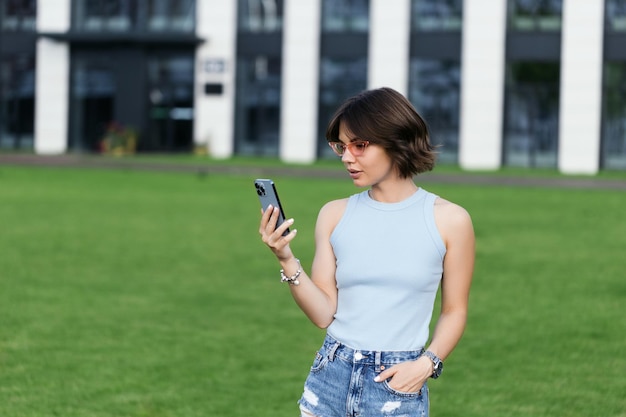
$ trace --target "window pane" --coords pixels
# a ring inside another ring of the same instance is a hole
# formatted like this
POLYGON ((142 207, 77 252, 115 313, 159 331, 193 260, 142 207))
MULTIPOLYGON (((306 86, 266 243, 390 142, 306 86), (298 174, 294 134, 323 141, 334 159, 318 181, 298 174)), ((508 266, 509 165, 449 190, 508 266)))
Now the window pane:
POLYGON ((73 7, 73 21, 74 29, 89 31, 108 31, 119 32, 135 30, 189 32, 195 31, 195 0, 74 0, 73 7))
POLYGON ((239 0, 238 6, 239 24, 239 30, 246 32, 272 32, 282 30, 283 8, 283 0, 239 0))
POLYGON ((606 0, 605 10, 606 18, 606 27, 608 30, 621 31, 626 31, 626 1, 622 0, 606 0))
POLYGON ((136 0, 75 0, 74 7, 74 25, 75 29, 90 31, 129 31, 132 27, 132 21, 136 13, 136 0))
POLYGON ((0 91, 4 92, 0 98, 0 149, 29 149, 33 148, 35 71, 35 57, 30 54, 3 56, 0 65, 0 91))
POLYGON ((557 161, 559 103, 559 77, 560 65, 556 63, 521 62, 508 65, 507 70, 504 131, 504 165, 511 166, 557 168, 557 161))
POLYGON ((72 139, 72 150, 83 151, 91 152, 100 150, 109 124, 113 121, 114 99, 116 86, 113 74, 106 64, 97 60, 82 59, 78 58, 74 61, 72 71, 72 104, 73 113, 71 118, 70 135, 72 139))
POLYGON ((460 91, 460 63, 416 58, 411 60, 410 74, 409 98, 418 111, 425 118, 430 130, 432 144, 440 145, 438 158, 438 162, 449 163, 456 163, 458 159, 458 146, 460 91))
POLYGON ((320 66, 320 82, 319 113, 318 117, 319 123, 319 138, 318 147, 320 156, 337 157, 326 144, 327 142, 325 136, 326 128, 332 116, 339 106, 348 98, 366 89, 367 83, 367 58, 351 59, 344 59, 327 57, 321 59, 320 66))
POLYGON ((194 17, 195 15, 195 0, 148 0, 147 5, 147 26, 149 31, 169 31, 192 32, 195 27, 194 17))
POLYGON ((621 62, 617 63, 607 63, 604 70, 603 117, 602 135, 604 168, 626 170, 626 63, 621 62))
POLYGON ((164 55, 158 54, 149 57, 147 65, 149 90, 149 113, 148 134, 142 138, 141 146, 146 149, 155 150, 188 151, 191 145, 193 132, 193 104, 194 62, 191 55, 183 54, 164 55))
POLYGON ((462 12, 463 0, 412 0, 412 23, 413 29, 422 30, 460 30, 462 25, 462 12))
POLYGON ((340 31, 341 32, 367 32, 369 25, 369 0, 323 0, 322 7, 322 30, 328 32, 340 31))
POLYGON ((0 29, 6 31, 36 31, 36 13, 37 11, 36 0, 2 0, 0 3, 0 21, 1 25, 0 29))
POLYGON ((263 56, 255 57, 240 57, 238 61, 236 99, 236 145, 238 154, 247 155, 267 155, 274 156, 278 155, 280 120, 280 86, 281 62, 280 58, 263 56))
POLYGON ((561 27, 562 9, 562 0, 509 0, 508 4, 509 26, 516 30, 536 30, 559 31, 561 27))

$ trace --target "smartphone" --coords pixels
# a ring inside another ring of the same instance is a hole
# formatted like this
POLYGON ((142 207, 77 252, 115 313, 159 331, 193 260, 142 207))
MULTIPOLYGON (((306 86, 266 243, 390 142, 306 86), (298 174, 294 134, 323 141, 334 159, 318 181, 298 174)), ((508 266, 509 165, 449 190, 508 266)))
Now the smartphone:
MULTIPOLYGON (((257 179, 254 181, 257 194, 263 211, 267 210, 268 206, 271 205, 279 208, 279 216, 276 227, 278 227, 286 220, 285 214, 279 199, 275 184, 271 179, 257 179)), ((288 228, 283 234, 284 237, 290 232, 288 228)))

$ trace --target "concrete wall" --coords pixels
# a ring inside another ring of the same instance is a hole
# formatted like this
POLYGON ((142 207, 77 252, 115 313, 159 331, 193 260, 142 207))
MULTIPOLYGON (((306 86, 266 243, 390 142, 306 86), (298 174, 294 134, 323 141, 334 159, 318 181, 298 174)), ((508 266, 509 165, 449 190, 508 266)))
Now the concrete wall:
POLYGON ((370 24, 368 62, 368 88, 376 88, 385 86, 393 88, 405 95, 408 93, 409 73, 411 0, 395 0, 391 2, 387 0, 370 0, 370 24))
POLYGON ((317 139, 318 96, 319 84, 320 36, 321 0, 286 0, 284 13, 281 99, 280 132, 280 158, 286 162, 306 163, 312 162, 316 159, 317 139))
POLYGON ((574 0, 564 0, 563 11, 560 100, 559 141, 558 166, 561 172, 571 174, 594 174, 598 172, 600 160, 602 94, 604 1, 574 0))
POLYGON ((193 139, 196 146, 202 147, 206 146, 211 155, 217 158, 227 158, 232 155, 234 147, 234 114, 235 92, 236 56, 237 1, 209 0, 197 1, 197 36, 207 40, 196 50, 196 72, 194 128, 193 139), (220 85, 224 90, 219 94, 205 94, 205 87, 206 83, 220 85))
POLYGON ((501 164, 503 117, 506 23, 506 0, 464 0, 461 76, 460 128, 459 141, 459 163, 465 169, 485 169, 490 170, 499 168, 501 164))
MULTIPOLYGON (((35 151, 39 154, 60 154, 66 152, 68 143, 69 105, 69 46, 65 43, 56 42, 48 38, 39 38, 37 42, 36 58, 35 103, 35 151)), ((54 2, 38 2, 37 31, 42 32, 66 32, 70 27, 70 0, 58 0, 54 2)))

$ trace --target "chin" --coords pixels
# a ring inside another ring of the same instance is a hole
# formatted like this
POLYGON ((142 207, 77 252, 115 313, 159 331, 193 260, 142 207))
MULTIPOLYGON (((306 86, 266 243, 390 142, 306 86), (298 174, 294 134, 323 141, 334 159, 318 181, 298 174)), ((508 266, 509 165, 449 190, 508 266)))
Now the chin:
POLYGON ((362 188, 369 187, 371 184, 368 182, 358 179, 357 180, 353 180, 353 185, 357 187, 362 188))

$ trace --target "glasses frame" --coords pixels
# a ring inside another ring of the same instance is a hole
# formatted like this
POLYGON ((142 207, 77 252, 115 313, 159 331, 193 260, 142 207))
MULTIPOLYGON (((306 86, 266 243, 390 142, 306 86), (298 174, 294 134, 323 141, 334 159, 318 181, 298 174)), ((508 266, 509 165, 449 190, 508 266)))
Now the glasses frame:
POLYGON ((336 155, 342 157, 345 153, 346 149, 349 150, 352 155, 356 157, 363 155, 368 146, 369 146, 370 142, 365 140, 357 140, 347 143, 339 141, 329 141, 328 144, 333 151, 336 155), (363 145, 363 149, 358 151, 356 147, 362 145, 363 145))

